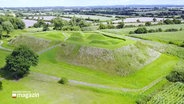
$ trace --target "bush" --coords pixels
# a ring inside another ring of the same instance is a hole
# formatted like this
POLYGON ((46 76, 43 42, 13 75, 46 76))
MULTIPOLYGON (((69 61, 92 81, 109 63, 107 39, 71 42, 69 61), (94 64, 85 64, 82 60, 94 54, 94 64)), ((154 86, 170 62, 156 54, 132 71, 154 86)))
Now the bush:
POLYGON ((151 29, 147 31, 150 33, 153 33, 157 31, 153 29, 151 29))
POLYGON ((58 81, 58 83, 63 84, 68 84, 68 82, 69 82, 67 78, 63 77, 58 81))
POLYGON ((143 28, 139 28, 133 32, 137 33, 135 34, 143 34, 148 32, 146 28, 144 26, 143 28))
POLYGON ((132 31, 130 31, 129 34, 134 34, 134 32, 132 31))
POLYGON ((184 83, 184 72, 180 71, 172 71, 167 77, 166 75, 166 79, 170 81, 171 82, 180 82, 184 83))
POLYGON ((173 22, 175 24, 181 24, 181 20, 178 20, 174 19, 173 22))
POLYGON ((0 91, 2 88, 2 82, 0 80, 0 91))
POLYGON ((171 28, 173 29, 166 29, 165 32, 175 32, 179 30, 177 29, 171 28))
POLYGON ((151 95, 146 95, 148 96, 144 96, 136 101, 136 104, 145 104, 151 99, 151 95))
POLYGON ((171 20, 167 19, 163 21, 165 22, 163 23, 168 24, 173 24, 175 23, 171 20))
POLYGON ((180 28, 180 31, 184 30, 182 29, 184 28, 180 28))
POLYGON ((151 26, 151 22, 147 22, 146 21, 145 26, 151 26))

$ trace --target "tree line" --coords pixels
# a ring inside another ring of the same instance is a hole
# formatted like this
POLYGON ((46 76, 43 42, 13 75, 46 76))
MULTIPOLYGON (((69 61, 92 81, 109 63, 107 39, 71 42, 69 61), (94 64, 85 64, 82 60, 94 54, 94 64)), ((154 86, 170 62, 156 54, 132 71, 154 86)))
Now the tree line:
POLYGON ((33 27, 38 28, 42 27, 43 29, 43 31, 47 31, 49 30, 49 26, 54 28, 53 29, 53 30, 57 30, 70 31, 78 31, 82 29, 83 27, 87 27, 90 26, 90 23, 86 22, 84 19, 80 18, 78 18, 74 16, 75 17, 72 17, 70 21, 63 20, 61 17, 58 17, 51 20, 51 24, 45 23, 46 22, 42 19, 37 21, 37 23, 35 23, 33 27))
POLYGON ((2 37, 4 32, 6 32, 6 35, 9 35, 15 28, 15 30, 18 29, 24 29, 25 27, 25 23, 19 18, 12 17, 8 16, 1 16, 0 19, 0 40, 2 37))

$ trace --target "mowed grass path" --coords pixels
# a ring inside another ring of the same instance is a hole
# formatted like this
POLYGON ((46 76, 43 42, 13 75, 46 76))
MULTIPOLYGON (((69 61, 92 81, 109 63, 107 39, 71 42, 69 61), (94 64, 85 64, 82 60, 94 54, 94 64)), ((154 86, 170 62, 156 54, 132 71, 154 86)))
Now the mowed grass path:
POLYGON ((69 79, 81 81, 90 83, 107 85, 110 86, 118 87, 133 88, 141 88, 149 84, 153 81, 168 74, 173 68, 176 63, 178 62, 178 58, 171 56, 165 55, 161 55, 157 60, 150 64, 146 65, 146 66, 135 73, 131 75, 125 77, 113 76, 103 72, 90 69, 83 67, 73 65, 63 62, 61 62, 57 61, 56 53, 58 47, 45 53, 40 56, 40 62, 38 66, 34 68, 30 69, 33 71, 50 75, 60 77, 66 77, 69 79))

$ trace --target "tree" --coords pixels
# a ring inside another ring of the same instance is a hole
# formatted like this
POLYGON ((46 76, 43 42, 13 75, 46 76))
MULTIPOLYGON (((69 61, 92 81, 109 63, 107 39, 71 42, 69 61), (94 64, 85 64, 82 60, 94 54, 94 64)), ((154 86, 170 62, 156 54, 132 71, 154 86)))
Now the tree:
POLYGON ((45 20, 38 20, 37 23, 34 24, 33 27, 38 28, 39 28, 46 25, 47 24, 43 21, 45 20))
POLYGON ((167 19, 163 21, 165 22, 163 23, 168 24, 173 24, 175 23, 171 20, 167 19))
POLYGON ((58 18, 60 17, 53 19, 52 22, 54 24, 54 28, 52 29, 57 30, 62 30, 62 28, 64 25, 64 20, 63 22, 62 18, 58 18))
POLYGON ((19 47, 15 48, 11 54, 6 57, 6 64, 4 68, 3 69, 4 71, 8 72, 11 78, 18 79, 23 77, 23 76, 29 72, 29 68, 32 66, 36 66, 38 63, 38 55, 36 54, 30 49, 26 46, 20 45, 19 47))
POLYGON ((106 25, 105 25, 101 23, 100 22, 99 29, 106 29, 107 28, 106 25))
POLYGON ((3 28, 1 24, 0 27, 0 39, 2 39, 3 28))
POLYGON ((141 34, 149 32, 148 31, 144 26, 143 28, 139 28, 133 32, 137 33, 135 34, 141 34))
POLYGON ((3 30, 7 32, 7 34, 11 34, 9 33, 11 32, 15 29, 14 28, 11 22, 7 21, 6 21, 2 23, 3 29, 3 30))
POLYGON ((124 28, 125 25, 123 21, 121 23, 120 21, 116 27, 117 28, 119 29, 124 28))
POLYGON ((153 18, 153 22, 156 22, 158 20, 155 18, 153 18))
POLYGON ((174 24, 181 24, 181 20, 179 20, 173 19, 174 24))
POLYGON ((49 24, 47 23, 48 24, 44 25, 42 30, 45 31, 49 31, 49 24))
POLYGON ((25 24, 21 19, 17 19, 16 21, 17 29, 24 29, 25 28, 25 24))
POLYGON ((140 23, 141 22, 138 18, 137 21, 137 23, 140 23))
POLYGON ((146 21, 145 26, 151 26, 151 22, 147 22, 146 21))

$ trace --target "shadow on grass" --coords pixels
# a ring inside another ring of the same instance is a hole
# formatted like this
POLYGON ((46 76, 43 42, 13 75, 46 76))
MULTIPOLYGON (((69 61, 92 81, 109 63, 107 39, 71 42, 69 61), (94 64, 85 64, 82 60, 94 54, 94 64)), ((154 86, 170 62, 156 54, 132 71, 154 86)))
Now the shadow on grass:
POLYGON ((23 75, 16 74, 18 73, 16 72, 9 71, 7 70, 3 67, 4 68, 0 68, 0 76, 5 79, 10 80, 17 80, 17 81, 22 78, 27 76, 29 73, 30 72, 28 72, 23 75))

